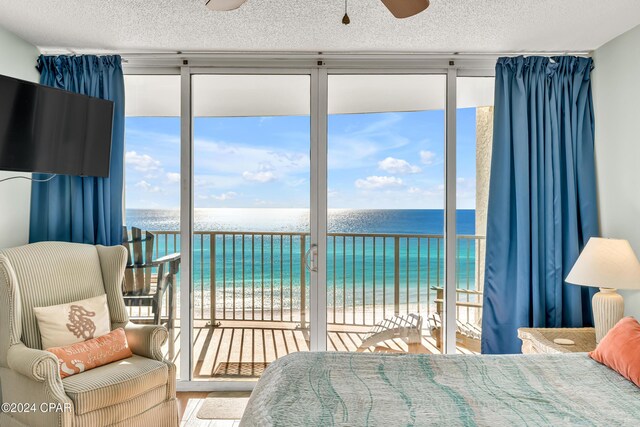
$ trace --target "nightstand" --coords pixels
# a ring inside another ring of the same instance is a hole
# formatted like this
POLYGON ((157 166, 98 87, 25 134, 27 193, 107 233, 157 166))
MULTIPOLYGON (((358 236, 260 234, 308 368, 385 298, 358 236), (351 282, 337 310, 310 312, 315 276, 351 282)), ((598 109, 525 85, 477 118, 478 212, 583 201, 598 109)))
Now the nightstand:
POLYGON ((527 354, 556 354, 580 352, 588 352, 596 349, 595 332, 595 328, 518 328, 518 336, 522 341, 522 353, 527 354), (576 344, 570 345, 562 345, 554 343, 555 338, 566 338, 572 340, 576 344))

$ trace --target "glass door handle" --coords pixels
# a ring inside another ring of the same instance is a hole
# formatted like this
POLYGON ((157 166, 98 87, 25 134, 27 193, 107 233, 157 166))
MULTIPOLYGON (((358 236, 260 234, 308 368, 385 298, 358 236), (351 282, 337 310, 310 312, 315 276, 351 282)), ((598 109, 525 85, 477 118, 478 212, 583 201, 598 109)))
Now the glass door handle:
POLYGON ((305 266, 309 272, 317 272, 318 268, 317 267, 317 244, 312 244, 305 254, 305 266))

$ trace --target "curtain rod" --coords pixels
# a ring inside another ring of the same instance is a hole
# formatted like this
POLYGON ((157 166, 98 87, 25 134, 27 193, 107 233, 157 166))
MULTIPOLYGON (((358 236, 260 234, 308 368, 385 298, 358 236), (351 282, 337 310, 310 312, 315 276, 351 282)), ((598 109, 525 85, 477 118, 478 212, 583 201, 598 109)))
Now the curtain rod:
POLYGON ((235 52, 225 51, 184 51, 162 52, 124 52, 100 50, 49 50, 43 49, 42 53, 48 55, 59 55, 70 54, 74 55, 91 54, 119 54, 124 59, 187 59, 191 58, 198 59, 286 59, 367 59, 399 58, 407 60, 434 59, 483 59, 496 58, 502 56, 554 56, 563 55, 592 56, 592 51, 538 51, 508 52, 389 52, 385 51, 379 52, 368 52, 358 51, 346 52, 304 51, 297 52, 287 51, 239 51, 235 52))

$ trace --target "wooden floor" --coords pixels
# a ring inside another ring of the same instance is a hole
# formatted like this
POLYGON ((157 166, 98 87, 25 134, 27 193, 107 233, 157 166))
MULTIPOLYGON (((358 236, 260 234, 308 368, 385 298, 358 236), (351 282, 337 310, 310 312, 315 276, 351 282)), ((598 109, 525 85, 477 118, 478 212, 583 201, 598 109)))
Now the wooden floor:
MULTIPOLYGON (((255 381, 270 362, 291 353, 301 351, 309 351, 309 340, 308 329, 302 329, 298 324, 283 322, 258 322, 228 321, 212 328, 204 322, 196 322, 193 330, 194 380, 244 381, 255 381)), ((329 351, 356 351, 370 327, 337 325, 329 325, 327 347, 329 351)), ((409 346, 401 339, 389 340, 367 351, 427 353, 440 353, 428 331, 423 331, 422 343, 409 346)), ((180 360, 180 329, 176 328, 171 333, 171 338, 164 348, 165 355, 179 366, 180 360)), ((459 353, 473 353, 462 347, 458 347, 459 353)))

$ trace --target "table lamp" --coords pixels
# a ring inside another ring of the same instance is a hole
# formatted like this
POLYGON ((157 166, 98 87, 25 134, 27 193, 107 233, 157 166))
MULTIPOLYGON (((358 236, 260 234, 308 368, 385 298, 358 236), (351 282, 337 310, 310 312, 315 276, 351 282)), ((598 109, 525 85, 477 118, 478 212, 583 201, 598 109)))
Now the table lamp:
POLYGON ((596 335, 596 342, 599 342, 616 323, 623 318, 624 310, 624 304, 623 297, 617 293, 616 289, 640 289, 640 262, 627 240, 600 238, 590 238, 566 279, 566 283, 600 288, 600 291, 593 296, 592 303, 596 335))

